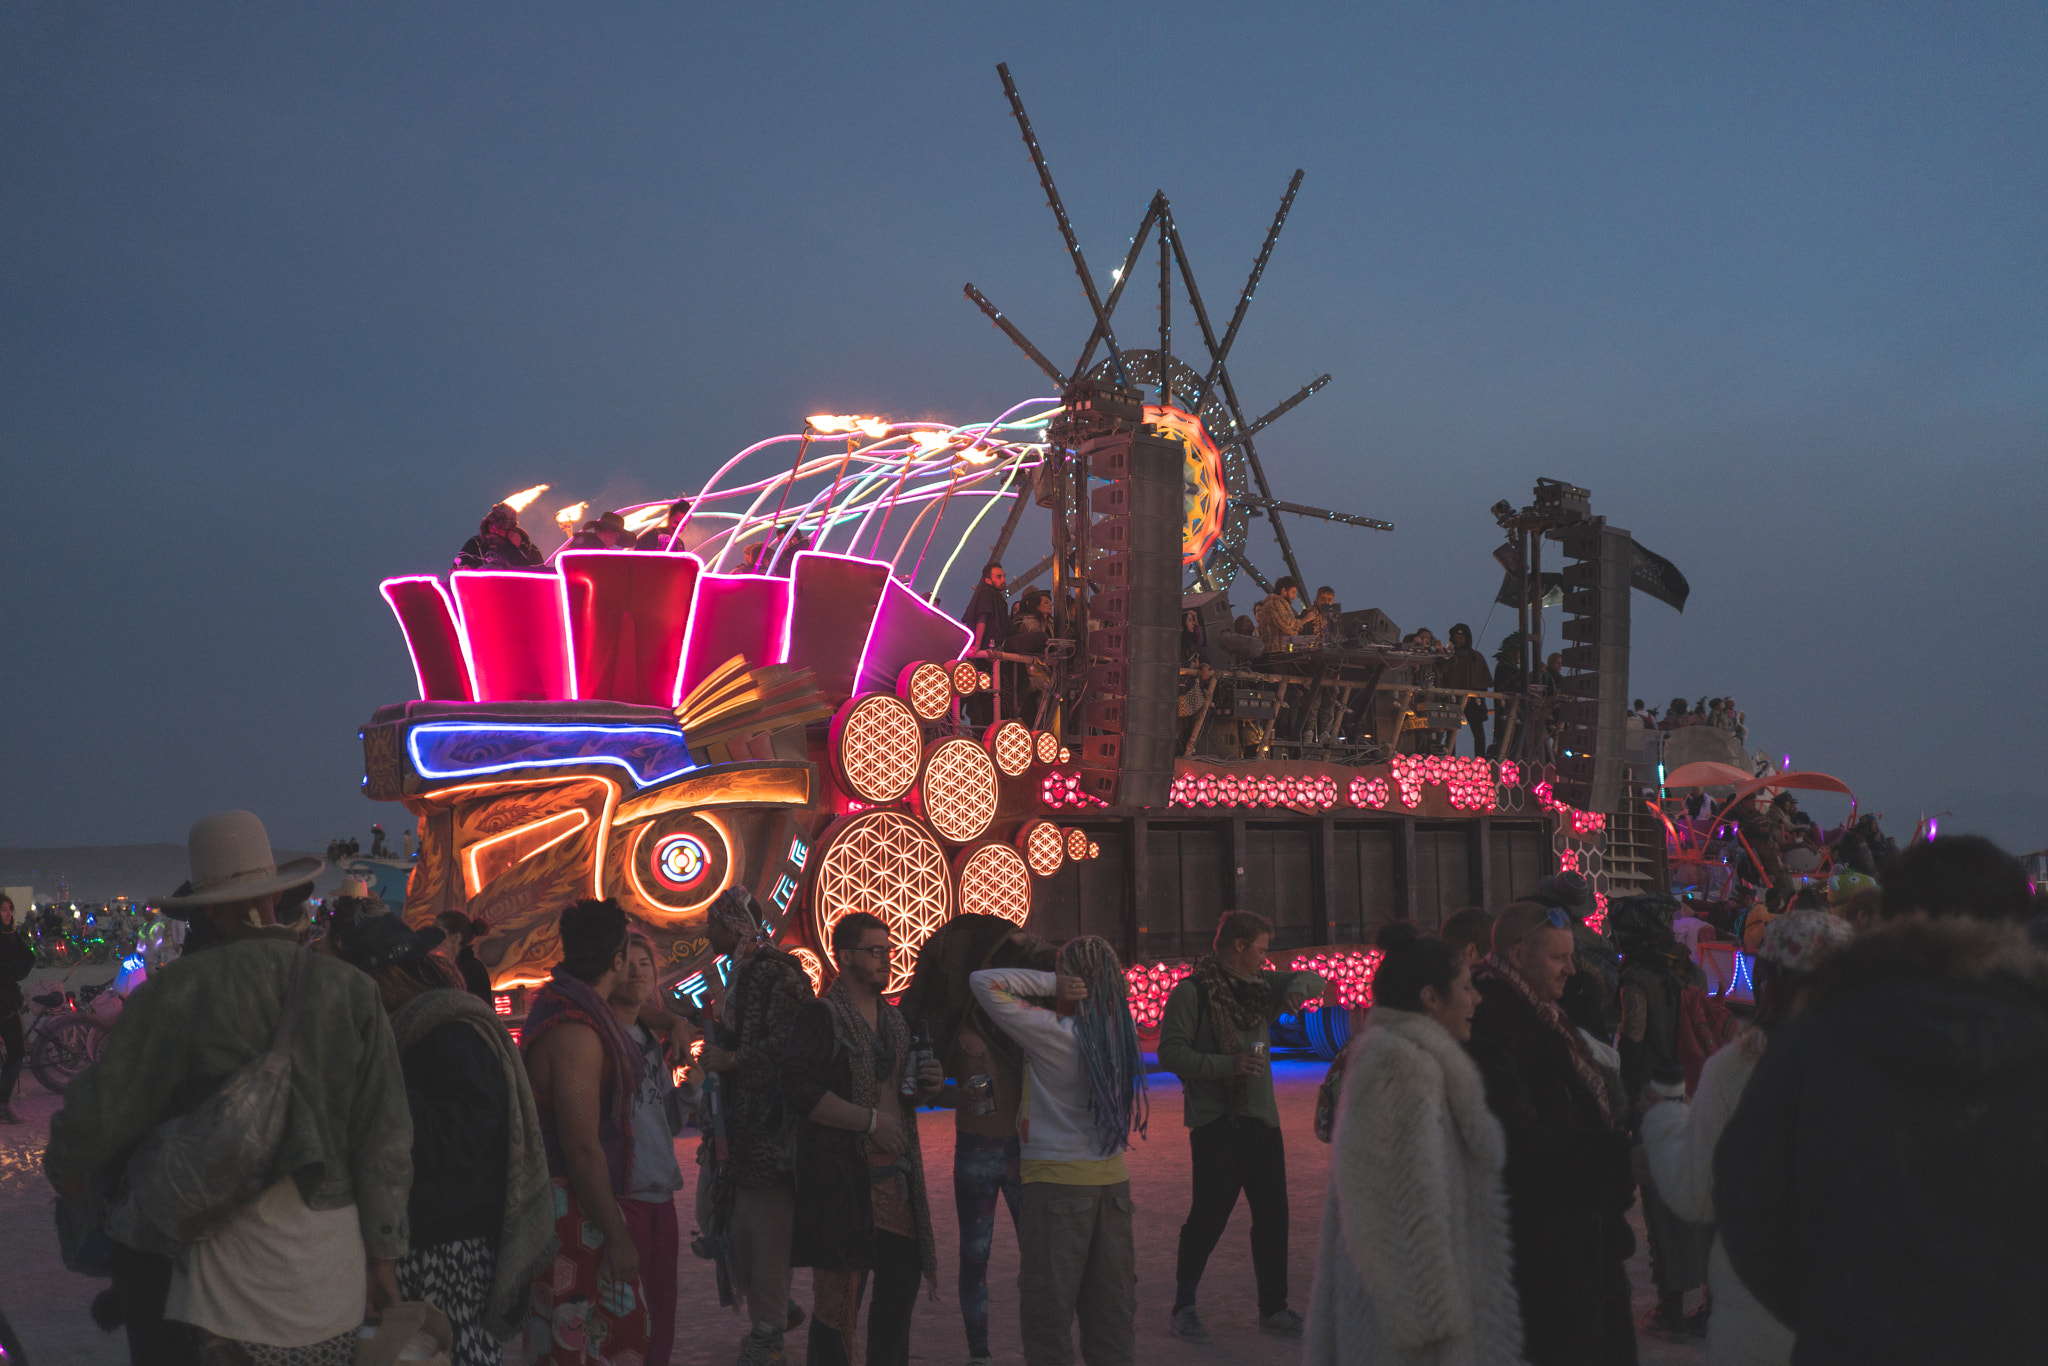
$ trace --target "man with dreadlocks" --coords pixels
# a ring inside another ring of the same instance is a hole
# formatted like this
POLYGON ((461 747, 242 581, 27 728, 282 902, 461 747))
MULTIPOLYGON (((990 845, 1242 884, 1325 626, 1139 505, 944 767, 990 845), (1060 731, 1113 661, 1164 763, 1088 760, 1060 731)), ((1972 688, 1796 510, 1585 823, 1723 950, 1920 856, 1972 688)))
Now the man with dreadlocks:
POLYGON ((1210 1340, 1194 1306, 1200 1279, 1242 1191, 1251 1210, 1251 1240, 1261 1332, 1298 1337, 1304 1321, 1288 1304, 1288 1203, 1283 1142, 1271 1074, 1261 1045, 1278 1017, 1327 989, 1325 981, 1312 972, 1279 972, 1266 967, 1273 925, 1255 913, 1229 910, 1219 920, 1212 950, 1168 996, 1158 1045, 1160 1065, 1181 1078, 1192 1159, 1192 1201, 1179 1237, 1175 1299, 1168 1331, 1195 1344, 1210 1340))
POLYGON ((969 1366, 988 1366, 990 1359, 987 1276, 999 1199, 1008 1205, 1014 1227, 1019 1224, 1022 1186, 1018 1115, 1022 1091, 1024 1056, 1020 1045, 992 1024, 967 987, 970 973, 983 968, 1053 968, 1055 956, 1052 947, 997 915, 960 914, 932 934, 921 947, 913 978, 899 1005, 905 1020, 925 1022, 949 1074, 960 1081, 985 1076, 993 1093, 982 1107, 962 1101, 955 1110, 954 1195, 960 1227, 959 1298, 968 1344, 969 1366))
POLYGON ((911 1323, 920 1278, 936 1290, 936 1256, 914 1107, 940 1100, 945 1080, 937 1059, 924 1059, 907 1099, 901 1089, 913 1037, 901 1014, 881 996, 891 976, 892 945, 888 926, 873 914, 853 912, 833 922, 830 947, 840 975, 825 995, 801 1011, 780 1073, 786 1104, 801 1117, 794 1160, 796 1213, 792 1228, 791 1264, 813 1267, 814 1302, 807 1357, 809 1366, 841 1366, 859 1358, 853 1343, 862 1300, 872 1282, 866 1349, 867 1366, 908 1366, 911 1323))
POLYGON ((790 1249, 794 1202, 790 1153, 796 1117, 783 1103, 780 1068, 800 1013, 814 1000, 808 977, 799 960, 767 943, 755 901, 737 885, 714 899, 708 912, 707 937, 712 950, 735 961, 717 1023, 706 1040, 700 1063, 718 1076, 726 1101, 726 1151, 718 1154, 708 1135, 700 1163, 716 1162, 708 1232, 725 1227, 725 1258, 735 1296, 752 1324, 739 1356, 744 1366, 780 1358, 784 1333, 798 1317, 790 1312, 790 1249))
POLYGON ((1090 1366, 1127 1366, 1135 1360, 1136 1268, 1129 1175, 1122 1155, 1134 1130, 1143 1135, 1147 1121, 1145 1074, 1121 963, 1108 941, 1091 936, 1072 940, 1059 951, 1054 973, 1011 967, 976 971, 969 979, 974 997, 997 1028, 1021 1045, 1025 1054, 1025 1082, 1019 1117, 1023 1194, 1019 1227, 1021 1332, 1027 1366, 1070 1366, 1074 1359, 1073 1322, 1079 1314, 1082 1356, 1090 1366), (1050 1011, 1025 999, 1047 997, 1057 1002, 1050 1011))

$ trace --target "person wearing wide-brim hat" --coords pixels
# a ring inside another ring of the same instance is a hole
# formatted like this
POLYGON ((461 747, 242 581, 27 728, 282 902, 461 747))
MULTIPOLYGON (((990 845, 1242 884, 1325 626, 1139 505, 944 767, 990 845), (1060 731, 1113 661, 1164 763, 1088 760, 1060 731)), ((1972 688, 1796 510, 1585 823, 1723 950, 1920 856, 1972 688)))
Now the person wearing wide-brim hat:
MULTIPOLYGON (((412 1128, 394 1038, 373 982, 343 962, 315 954, 307 967, 291 1049, 293 1080, 282 1140, 269 1165, 270 1185, 206 1240, 184 1246, 173 1262, 117 1243, 111 1265, 135 1360, 186 1360, 261 1346, 265 1359, 310 1363, 352 1353, 349 1342, 366 1312, 398 1300, 394 1261, 407 1250, 412 1128)), ((189 888, 163 903, 170 914, 203 922, 220 937, 213 947, 168 964, 131 995, 96 1060, 74 1079, 52 1124, 44 1170, 58 1190, 74 1196, 154 1129, 271 1047, 299 952, 295 934, 273 919, 280 896, 311 881, 324 865, 318 857, 277 864, 260 819, 244 810, 206 816, 191 828, 189 888)))

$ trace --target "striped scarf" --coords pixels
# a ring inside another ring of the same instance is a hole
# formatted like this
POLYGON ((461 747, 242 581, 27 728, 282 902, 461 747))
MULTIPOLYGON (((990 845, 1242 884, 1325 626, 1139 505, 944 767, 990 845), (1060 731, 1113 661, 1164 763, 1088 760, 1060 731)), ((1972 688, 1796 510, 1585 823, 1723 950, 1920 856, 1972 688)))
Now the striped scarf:
POLYGON ((1558 1003, 1538 1000, 1529 985, 1514 968, 1498 955, 1489 955, 1473 968, 1473 977, 1478 980, 1497 980, 1506 984, 1534 1010, 1545 1026, 1567 1043, 1574 1071, 1580 1082, 1598 1103, 1604 1121, 1610 1129, 1617 1126, 1617 1116, 1603 1076, 1585 1040, 1558 1003))

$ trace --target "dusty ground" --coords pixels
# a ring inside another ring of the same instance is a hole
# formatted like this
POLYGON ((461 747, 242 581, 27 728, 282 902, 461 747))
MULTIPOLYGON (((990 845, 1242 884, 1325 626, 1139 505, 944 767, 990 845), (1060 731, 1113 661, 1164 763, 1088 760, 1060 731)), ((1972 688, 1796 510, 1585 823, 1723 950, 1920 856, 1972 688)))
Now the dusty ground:
MULTIPOLYGON (((1167 1335, 1177 1233, 1186 1208, 1187 1151, 1175 1078, 1154 1076, 1152 1136, 1129 1155, 1138 1223, 1140 1361, 1148 1363, 1286 1363, 1299 1360, 1298 1344, 1258 1333, 1248 1246, 1248 1215, 1241 1209, 1207 1269, 1200 1308, 1215 1341, 1195 1348, 1167 1335)), ((34 1366, 114 1366, 127 1361, 124 1338, 103 1336, 86 1317, 87 1305, 102 1284, 64 1271, 58 1257, 48 1189, 40 1175, 38 1159, 57 1100, 27 1077, 16 1108, 28 1123, 0 1131, 0 1299, 34 1366)), ((1307 1307, 1328 1150, 1313 1137, 1311 1119, 1321 1064, 1283 1061, 1276 1065, 1280 1104, 1287 1137, 1292 1216, 1290 1272, 1294 1306, 1307 1307)), ((958 1237, 950 1199, 952 1127, 948 1116, 931 1113, 921 1124, 927 1172, 931 1172, 941 1272, 940 1299, 919 1302, 912 1359, 932 1363, 964 1361, 965 1341, 951 1287, 958 1237)), ((719 1309, 709 1266, 684 1255, 676 1364, 722 1366, 733 1361, 742 1326, 730 1312, 719 1309)), ((998 1362, 1021 1363, 1017 1342, 1016 1250, 1002 1213, 990 1275, 992 1328, 998 1362)), ((1643 1338, 1641 1359, 1650 1366, 1701 1361, 1703 1348, 1643 1338)), ((1648 1309, 1646 1254, 1639 1253, 1632 1267, 1640 1313, 1648 1309)), ((807 1274, 798 1273, 798 1300, 808 1306, 807 1274)), ((792 1366, 802 1359, 801 1331, 792 1337, 792 1366)), ((682 1148, 685 1172, 692 1172, 693 1140, 682 1148)), ((691 1221, 687 1191, 680 1210, 686 1235, 691 1221)))

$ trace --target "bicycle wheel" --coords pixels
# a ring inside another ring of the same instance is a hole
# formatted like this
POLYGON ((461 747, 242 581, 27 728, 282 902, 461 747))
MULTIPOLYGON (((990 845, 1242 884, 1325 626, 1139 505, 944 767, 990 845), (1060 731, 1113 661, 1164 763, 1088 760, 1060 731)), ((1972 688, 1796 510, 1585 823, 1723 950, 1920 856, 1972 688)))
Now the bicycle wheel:
POLYGON ((39 1083, 54 1094, 63 1094, 71 1080, 99 1055, 107 1030, 105 1023, 89 1015, 74 1013, 45 1026, 30 1049, 29 1066, 39 1083))

